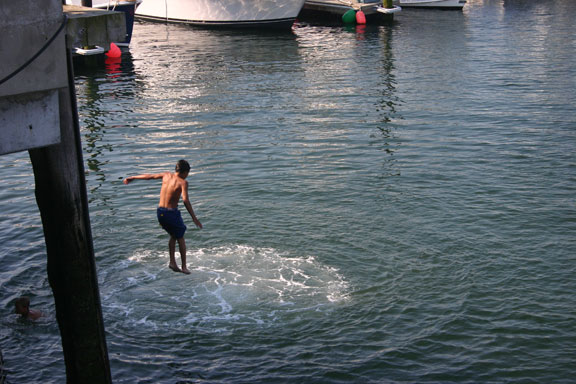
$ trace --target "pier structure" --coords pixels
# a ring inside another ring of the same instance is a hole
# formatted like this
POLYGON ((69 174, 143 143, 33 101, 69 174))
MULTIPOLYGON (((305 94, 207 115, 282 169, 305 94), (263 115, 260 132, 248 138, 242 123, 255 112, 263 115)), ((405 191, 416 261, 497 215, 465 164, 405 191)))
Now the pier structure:
POLYGON ((41 217, 46 244, 48 281, 53 292, 57 320, 61 336, 68 383, 111 383, 111 377, 94 255, 74 83, 71 51, 75 46, 92 45, 110 46, 110 42, 123 38, 125 34, 124 16, 120 13, 63 6, 61 0, 43 0, 41 6, 34 0, 0 0, 0 11, 4 19, 0 25, 0 56, 3 62, 0 68, 0 155, 28 150, 35 178, 35 194, 41 217))

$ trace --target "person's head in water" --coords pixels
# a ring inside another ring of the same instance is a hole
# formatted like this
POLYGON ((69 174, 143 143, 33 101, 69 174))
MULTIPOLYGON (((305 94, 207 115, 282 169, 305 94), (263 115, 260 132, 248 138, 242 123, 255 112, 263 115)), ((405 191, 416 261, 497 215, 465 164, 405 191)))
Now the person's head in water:
POLYGON ((23 316, 28 316, 28 315, 30 311, 29 305, 30 307, 30 301, 28 297, 21 297, 17 299, 16 299, 14 305, 15 303, 15 313, 19 314, 23 316))
POLYGON ((30 299, 27 297, 19 297, 14 301, 15 307, 15 313, 16 313, 22 316, 22 318, 27 318, 33 320, 35 320, 43 316, 42 312, 38 310, 32 309, 30 307, 30 299))
POLYGON ((183 160, 179 160, 176 165, 175 170, 178 174, 182 175, 186 174, 187 175, 189 173, 190 167, 189 163, 185 160, 181 159, 183 160))

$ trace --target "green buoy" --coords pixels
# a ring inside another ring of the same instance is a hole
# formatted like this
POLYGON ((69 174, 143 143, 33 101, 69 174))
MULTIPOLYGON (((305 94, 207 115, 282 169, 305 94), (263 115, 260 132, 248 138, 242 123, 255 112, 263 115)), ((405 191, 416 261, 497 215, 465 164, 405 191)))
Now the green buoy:
POLYGON ((342 21, 346 24, 352 24, 356 22, 356 11, 352 9, 351 9, 344 13, 342 17, 342 21))

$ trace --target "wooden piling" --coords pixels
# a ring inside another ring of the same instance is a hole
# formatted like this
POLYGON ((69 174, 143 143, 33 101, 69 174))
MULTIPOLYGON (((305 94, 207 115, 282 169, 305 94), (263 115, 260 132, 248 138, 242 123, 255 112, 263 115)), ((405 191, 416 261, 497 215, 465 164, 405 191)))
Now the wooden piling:
MULTIPOLYGON (((47 250, 47 270, 49 283, 53 291, 56 310, 56 315, 61 335, 68 383, 111 383, 111 379, 99 293, 88 207, 82 152, 76 107, 73 79, 73 74, 69 71, 70 82, 68 87, 59 90, 61 140, 60 144, 29 150, 35 176, 36 198, 41 216, 47 250)), ((71 60, 69 51, 67 51, 69 65, 71 69, 71 60)))
POLYGON ((0 384, 4 384, 6 379, 6 373, 4 369, 4 362, 2 353, 0 350, 0 384))

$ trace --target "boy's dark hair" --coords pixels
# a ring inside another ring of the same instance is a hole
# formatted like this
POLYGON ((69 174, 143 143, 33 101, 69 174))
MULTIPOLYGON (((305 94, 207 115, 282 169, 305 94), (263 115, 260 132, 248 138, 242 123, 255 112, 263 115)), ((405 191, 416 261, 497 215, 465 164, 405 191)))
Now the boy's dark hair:
POLYGON ((176 165, 175 170, 178 173, 182 173, 189 172, 190 168, 190 167, 189 163, 185 160, 181 159, 183 160, 179 160, 176 165))

